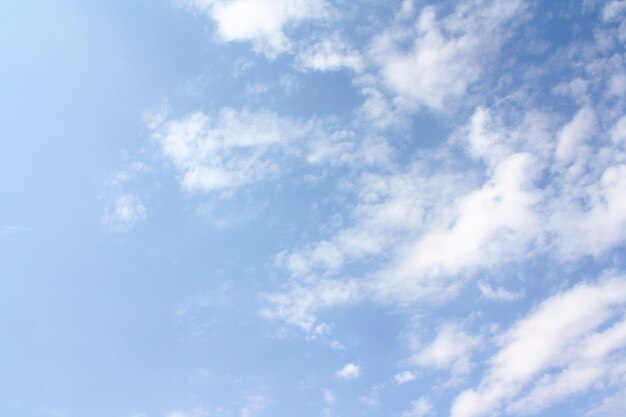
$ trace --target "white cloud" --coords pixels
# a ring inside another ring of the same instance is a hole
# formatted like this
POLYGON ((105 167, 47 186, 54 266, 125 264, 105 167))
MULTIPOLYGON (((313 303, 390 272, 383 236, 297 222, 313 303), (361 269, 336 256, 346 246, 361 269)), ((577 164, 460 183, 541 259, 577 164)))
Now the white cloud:
MULTIPOLYGON (((478 107, 466 125, 454 132, 444 148, 427 156, 431 161, 437 158, 438 168, 434 169, 420 159, 404 170, 392 169, 385 175, 364 174, 355 187, 357 200, 352 209, 352 224, 338 229, 334 235, 300 249, 281 252, 276 259, 276 264, 287 269, 293 277, 307 278, 306 291, 314 292, 311 278, 322 275, 326 278, 342 271, 345 266, 366 259, 379 261, 373 271, 354 283, 353 290, 342 302, 349 303, 366 298, 388 303, 409 304, 417 300, 437 301, 453 296, 479 271, 490 271, 510 262, 519 262, 543 253, 569 260, 590 254, 599 255, 623 243, 626 238, 626 157, 621 138, 622 120, 613 123, 613 127, 601 142, 594 110, 584 106, 561 127, 551 115, 530 111, 505 117, 506 111, 478 107), (449 156, 460 145, 478 164, 468 170, 464 178, 448 172, 449 156), (575 164, 556 163, 558 151, 563 162, 574 155, 575 164), (587 141, 590 149, 573 153, 564 149, 585 147, 587 141), (477 186, 473 174, 485 176, 484 184, 477 186), (602 146, 591 151, 594 141, 602 146)), ((478 286, 484 296, 492 299, 515 300, 524 294, 491 287, 484 279, 478 286)), ((314 321, 314 312, 323 307, 313 301, 305 308, 307 320, 314 321)))
POLYGON ((255 49, 271 57, 291 49, 292 43, 285 34, 287 27, 304 21, 328 18, 333 11, 326 0, 233 0, 229 1, 221 0, 180 0, 179 2, 193 10, 207 14, 216 22, 218 36, 225 41, 249 41, 253 43, 255 49))
POLYGON ((397 13, 397 17, 401 19, 406 19, 412 16, 415 10, 415 7, 414 0, 403 0, 399 10, 397 13))
POLYGON ((5 235, 11 235, 30 232, 31 230, 32 229, 25 227, 21 226, 17 226, 11 225, 13 226, 6 226, 2 228, 0 228, 0 236, 5 235))
POLYGON ((255 416, 260 413, 271 404, 271 400, 265 396, 261 395, 256 395, 249 398, 245 404, 240 408, 239 413, 239 417, 251 417, 255 416))
POLYGON ((328 164, 333 165, 350 165, 383 166, 389 163, 391 150, 385 139, 378 137, 368 137, 361 139, 349 130, 331 131, 332 124, 327 121, 315 120, 304 121, 280 116, 272 112, 262 111, 255 112, 225 108, 214 117, 201 112, 195 112, 179 119, 173 119, 162 122, 152 132, 152 137, 159 146, 163 155, 172 163, 179 173, 181 187, 188 192, 231 192, 241 187, 279 177, 287 166, 301 159, 312 165, 328 164))
POLYGON ((332 391, 328 390, 329 389, 324 389, 323 391, 323 395, 324 403, 327 405, 332 405, 336 402, 336 398, 332 391))
POLYGON ((346 43, 336 31, 327 37, 301 50, 298 55, 297 60, 298 66, 303 69, 309 69, 321 71, 335 71, 346 68, 359 72, 363 69, 364 64, 360 53, 346 43))
POLYGON ((367 390, 367 392, 359 397, 359 400, 368 407, 373 408, 379 406, 381 403, 380 398, 381 392, 386 388, 386 383, 382 383, 373 386, 367 390))
POLYGON ((393 126, 400 126, 407 123, 404 109, 401 105, 403 100, 391 100, 383 93, 383 87, 377 77, 364 73, 357 76, 354 81, 355 85, 360 88, 361 93, 364 97, 364 101, 356 111, 357 114, 365 125, 370 125, 377 129, 384 129, 393 126))
POLYGON ((602 19, 607 22, 619 20, 626 10, 626 1, 622 0, 613 0, 608 2, 607 2, 602 11, 602 19))
POLYGON ((346 379, 354 379, 359 377, 360 375, 360 366, 357 365, 352 363, 349 363, 346 365, 340 370, 336 372, 336 376, 339 378, 346 379))
POLYGON ((358 202, 353 210, 354 225, 340 230, 330 239, 318 242, 300 250, 280 253, 276 259, 277 265, 287 268, 293 276, 303 276, 325 270, 335 270, 343 266, 346 262, 379 255, 387 252, 390 247, 397 247, 406 238, 406 234, 414 234, 423 224, 424 217, 427 212, 452 199, 459 183, 464 182, 461 178, 451 175, 429 175, 421 165, 417 164, 404 172, 395 172, 391 174, 364 174, 358 184, 357 194, 358 202))
POLYGON ((148 165, 138 161, 130 163, 123 169, 113 174, 106 182, 109 187, 114 188, 121 188, 127 183, 131 181, 136 178, 140 174, 149 171, 148 165))
MULTIPOLYGON (((184 411, 180 410, 176 410, 171 412, 166 415, 166 417, 230 417, 239 415, 241 417, 240 411, 242 411, 236 407, 232 407, 219 406, 210 408, 202 407, 196 407, 192 409, 184 411)), ((238 404, 242 404, 239 401, 238 404)))
POLYGON ((361 168, 372 166, 379 166, 383 167, 391 165, 391 158, 393 151, 386 140, 381 137, 370 136, 366 137, 361 141, 357 140, 355 133, 349 130, 340 130, 328 135, 320 135, 316 137, 308 143, 306 160, 309 164, 316 165, 326 164, 334 166, 349 165, 355 165, 361 168))
POLYGON ((146 209, 139 198, 139 197, 129 194, 116 197, 111 206, 107 208, 102 222, 115 230, 122 231, 126 231, 147 218, 146 209))
POLYGON ((603 399, 601 403, 593 407, 585 413, 585 417, 620 417, 623 412, 626 408, 626 389, 603 399))
POLYGON ((323 324, 320 324, 315 327, 313 332, 315 336, 324 336, 329 334, 331 330, 331 326, 325 323, 321 323, 323 324))
POLYGON ((497 339, 500 349, 489 359, 490 366, 484 374, 481 382, 476 388, 465 390, 455 399, 451 412, 451 417, 475 417, 494 414, 504 407, 508 412, 525 413, 535 412, 567 396, 587 390, 593 384, 609 374, 613 369, 611 353, 626 346, 626 323, 623 316, 626 299, 626 281, 622 278, 611 278, 596 284, 580 284, 565 292, 556 294, 542 303, 526 317, 521 319, 497 339), (607 328, 603 326, 616 318, 622 321, 607 328))
POLYGON ((616 144, 622 145, 626 145, 626 116, 622 116, 616 123, 610 132, 612 141, 616 144))
POLYGON ((483 160, 491 166, 504 158, 508 154, 510 154, 510 150, 504 140, 503 136, 495 122, 489 109, 480 106, 474 111, 467 128, 462 134, 464 135, 461 141, 466 141, 469 153, 474 159, 483 160))
POLYGON ((153 137, 161 147, 164 156, 171 160, 181 175, 180 181, 183 188, 188 192, 227 190, 263 180, 279 170, 280 166, 279 160, 282 147, 292 141, 300 139, 310 131, 312 126, 266 112, 253 113, 246 110, 238 111, 224 108, 215 119, 198 111, 178 120, 169 121, 153 132, 153 137))
POLYGON ((147 218, 147 209, 140 197, 126 190, 131 183, 135 182, 140 175, 148 173, 150 169, 145 163, 138 161, 134 161, 126 164, 124 168, 116 172, 106 179, 105 184, 108 189, 105 197, 107 201, 101 223, 116 231, 122 232, 127 231, 143 221, 147 218))
MULTIPOLYGON (((488 161, 487 179, 482 186, 476 187, 471 175, 448 174, 446 169, 432 170, 427 162, 419 160, 404 171, 394 170, 385 175, 364 174, 356 189, 358 199, 352 213, 354 225, 339 229, 334 236, 298 250, 281 252, 276 258, 277 265, 284 267, 295 277, 311 277, 338 272, 347 263, 376 258, 382 261, 377 269, 357 282, 352 281, 352 289, 341 302, 348 303, 366 297, 389 303, 408 303, 420 299, 438 300, 453 295, 466 281, 457 277, 462 271, 467 278, 475 270, 498 266, 505 262, 523 257, 529 245, 536 240, 541 229, 536 207, 541 200, 542 193, 535 188, 534 180, 541 168, 532 153, 515 151, 513 142, 530 143, 544 139, 533 118, 521 124, 519 133, 501 132, 498 125, 476 128, 489 118, 480 116, 482 121, 473 118, 465 140, 476 140, 479 135, 493 135, 490 141, 503 142, 500 146, 491 145, 475 153, 475 157, 488 161)), ((306 302, 293 302, 294 294, 284 295, 277 307, 288 321, 303 323, 298 317, 305 317, 309 326, 314 320, 314 312, 321 308, 322 299, 314 297, 315 285, 306 285, 299 290, 307 293, 306 302)), ((449 162, 444 155, 440 162, 443 167, 449 162)))
POLYGON ((455 323, 449 323, 440 327, 436 336, 432 343, 415 353, 411 358, 411 362, 422 367, 440 369, 450 369, 456 374, 463 374, 469 372, 472 366, 471 357, 473 353, 481 344, 481 338, 469 335, 455 323))
POLYGON ((320 280, 309 287, 297 285, 283 292, 265 295, 266 299, 272 304, 272 308, 265 309, 261 312, 262 316, 269 319, 280 318, 307 331, 314 329, 316 318, 315 313, 321 309, 356 302, 360 297, 361 287, 353 281, 344 282, 329 280, 320 280))
MULTIPOLYGON (((404 169, 393 167, 391 147, 385 139, 375 137, 357 138, 353 131, 321 129, 317 121, 302 121, 281 117, 273 113, 224 110, 215 119, 199 112, 178 121, 153 122, 156 140, 180 174, 181 184, 188 191, 225 191, 278 177, 290 161, 304 161, 313 166, 353 165, 364 171, 369 164, 389 168, 385 174, 362 173, 354 191, 357 198, 351 213, 352 224, 300 249, 286 249, 275 258, 298 281, 267 297, 272 306, 262 313, 268 318, 280 318, 320 337, 327 334, 325 325, 315 321, 318 310, 368 299, 406 306, 418 300, 438 300, 454 294, 478 272, 553 250, 569 260, 587 254, 600 255, 624 241, 626 233, 626 168, 617 151, 626 144, 626 119, 609 119, 584 94, 578 94, 584 105, 561 126, 556 124, 567 117, 538 116, 532 110, 521 116, 485 107, 478 107, 467 124, 432 153, 450 157, 461 147, 472 160, 466 179, 450 174, 447 165, 424 169, 421 160, 404 169), (371 272, 357 280, 331 279, 348 264, 361 261, 372 262, 371 272), (607 135, 602 126, 614 126, 607 135)), ((522 2, 486 1, 461 3, 449 16, 437 17, 434 8, 423 8, 416 29, 390 30, 376 38, 367 58, 377 60, 381 78, 359 73, 357 82, 366 98, 360 110, 384 127, 398 121, 398 110, 415 104, 440 109, 460 98, 483 76, 485 66, 504 43, 506 27, 525 11, 522 2)), ((499 339, 500 347, 478 387, 459 395, 451 412, 454 417, 480 416, 494 412, 531 413, 590 388, 610 375, 611 352, 594 355, 585 352, 583 339, 590 333, 621 350, 621 327, 602 331, 592 318, 616 304, 600 299, 598 309, 562 318, 559 311, 571 308, 563 299, 580 299, 572 293, 585 292, 593 299, 593 286, 582 286, 548 300, 499 339), (522 354, 530 349, 540 352, 529 359, 522 354), (568 327, 583 329, 569 334, 568 327), (541 334, 537 341, 530 334, 541 334)), ((482 341, 452 324, 441 328, 430 345, 424 346, 411 358, 416 365, 466 374, 472 366, 472 355, 482 341)), ((366 67, 360 54, 335 34, 302 50, 297 56, 299 68, 329 71, 347 68, 360 72, 366 67)), ((290 17, 264 33, 223 32, 216 7, 210 6, 223 40, 250 40, 276 53, 291 48, 282 29, 290 17)), ((477 285, 485 298, 514 301, 523 295, 490 285, 488 278, 477 285)), ((421 416, 433 413, 430 402, 420 398, 403 416, 421 416)), ((358 377, 359 367, 350 363, 336 374, 341 378, 358 377)), ((407 371, 395 376, 397 385, 414 380, 415 375, 407 371)), ((335 395, 324 390, 324 402, 332 405, 335 395)))
POLYGON ((159 104, 147 110, 143 114, 143 119, 144 123, 148 128, 152 130, 157 128, 165 121, 166 121, 171 112, 171 105, 167 99, 162 99, 159 104))
POLYGON ((530 154, 518 153, 508 157, 498 164, 492 177, 483 187, 471 192, 458 200, 455 215, 445 223, 434 228, 400 250, 391 266, 379 273, 379 277, 373 285, 378 296, 383 299, 414 300, 430 295, 446 295, 445 289, 454 290, 449 280, 434 279, 455 276, 466 269, 481 268, 496 265, 517 253, 535 238, 537 221, 533 208, 538 203, 538 196, 532 185, 533 159, 530 154))
POLYGON ((588 389, 603 376, 604 372, 601 366, 593 365, 572 365, 556 376, 546 376, 534 386, 530 392, 507 407, 507 412, 519 414, 534 414, 551 405, 567 397, 584 391, 588 389))
MULTIPOLYGON (((605 103, 594 104, 589 91, 594 83, 577 78, 568 85, 582 107, 572 115, 547 114, 544 120, 531 110, 522 116, 508 112, 506 101, 515 97, 494 97, 494 108, 478 107, 465 127, 457 130, 447 143, 418 155, 408 167, 393 166, 393 151, 386 139, 375 136, 360 137, 352 130, 323 129, 324 121, 301 121, 270 112, 224 109, 214 117, 198 112, 178 120, 167 120, 166 110, 148 116, 146 122, 163 153, 179 173, 182 188, 190 192, 226 192, 280 176, 294 160, 317 166, 351 165, 361 170, 348 226, 302 248, 282 251, 274 260, 295 279, 277 293, 265 296, 273 307, 262 311, 267 318, 280 318, 308 332, 311 339, 327 337, 330 327, 315 320, 317 311, 369 298, 391 304, 414 305, 416 301, 436 301, 454 294, 480 271, 490 273, 509 261, 519 262, 538 254, 558 254, 569 261, 588 254, 600 256, 626 240, 626 118, 618 105, 609 116, 605 103), (369 262, 367 273, 355 280, 334 276, 352 262, 369 262), (366 172, 370 166, 386 167, 385 173, 366 172), (457 156, 461 148, 471 160, 457 156), (460 176, 449 173, 462 167, 460 176), (436 161, 425 168, 426 159, 436 161)), ((506 42, 508 34, 525 13, 524 1, 472 0, 455 3, 449 15, 441 16, 437 7, 424 7, 415 26, 395 27, 377 36, 363 56, 335 32, 295 53, 297 67, 329 72, 347 68, 355 70, 365 101, 360 110, 383 128, 398 123, 400 110, 424 106, 440 110, 461 99, 486 75, 486 69, 506 42), (364 73, 368 58, 378 64, 376 76, 364 73)), ((502 412, 535 413, 561 400, 626 374, 613 353, 626 347, 626 323, 621 315, 626 298, 623 280, 617 279, 579 286, 549 298, 497 339, 497 348, 479 385, 459 395, 451 411, 454 417, 467 417, 502 412)), ((273 56, 294 47, 286 35, 291 24, 327 17, 331 7, 325 1, 303 0, 187 0, 187 4, 207 13, 216 21, 218 35, 225 41, 251 41, 258 50, 273 56)), ((412 357, 412 364, 464 374, 473 367, 473 353, 485 340, 469 334, 457 325, 449 324, 440 328, 431 343, 421 347, 412 357)), ((112 208, 110 224, 131 225, 145 219, 145 207, 130 195, 112 208)), ((476 284, 486 299, 515 300, 523 295, 492 286, 487 279, 476 284)), ((617 102, 624 90, 624 76, 617 73, 605 75, 607 95, 617 102)), ((618 21, 626 6, 624 1, 609 1, 602 11, 604 21, 618 21)), ((432 403, 421 397, 402 417, 422 417, 433 413, 432 403)), ((401 24, 414 15, 415 2, 404 0, 393 24, 401 24)), ((241 408, 241 416, 250 416, 265 406, 261 396, 241 408)), ((360 367, 349 363, 335 375, 347 379, 359 377, 360 367)), ((397 385, 416 380, 416 375, 407 370, 393 377, 397 385)), ((267 85, 249 84, 248 93, 262 93, 267 85)), ((324 389, 324 401, 330 405, 336 400, 332 392, 324 389)), ((530 109, 532 102, 520 99, 515 105, 530 109)))
MULTIPOLYGON (((331 340, 327 337, 331 334, 331 326, 326 323, 321 323, 316 325, 312 327, 307 327, 309 323, 302 322, 300 326, 304 329, 310 331, 306 337, 306 341, 315 341, 319 340, 331 349, 337 351, 345 350, 346 348, 342 343, 336 340, 331 340)), ((303 307, 305 311, 308 308, 303 307)), ((297 318, 292 316, 291 318, 297 318)))
POLYGON ((559 162, 566 163, 572 162, 578 155, 583 152, 584 141, 589 138, 594 133, 597 122, 594 111, 588 107, 584 107, 577 112, 572 121, 565 125, 559 134, 556 152, 556 157, 559 162))
MULTIPOLYGON (((623 73, 617 73, 612 75, 610 81, 607 91, 607 95, 612 96, 619 97, 623 96, 626 92, 626 73, 622 72, 623 73)), ((626 31, 621 37, 626 41, 626 31)), ((622 24, 622 25, 626 29, 626 25, 622 24)))
POLYGON ((589 254, 598 255, 623 242, 626 235, 626 164, 606 167, 598 182, 589 183, 589 178, 584 179, 584 186, 575 191, 568 187, 563 190, 570 193, 564 195, 562 200, 556 203, 562 205, 557 207, 550 220, 550 226, 558 236, 559 250, 565 258, 572 259, 582 255, 589 254))
POLYGON ((401 415, 401 417, 425 417, 433 414, 433 406, 431 402, 424 397, 419 398, 421 399, 416 400, 411 403, 411 409, 404 411, 401 415))
POLYGON ((375 393, 368 393, 359 397, 359 399, 362 403, 368 407, 373 408, 379 405, 380 404, 380 400, 378 397, 378 393, 374 392, 375 393))
POLYGON ((459 3, 453 12, 442 18, 437 19, 437 11, 435 7, 427 7, 423 8, 414 29, 399 30, 394 28, 381 34, 374 40, 370 52, 371 58, 381 66, 380 73, 386 84, 394 93, 423 105, 441 110, 448 100, 462 97, 472 83, 478 80, 483 73, 483 68, 490 56, 494 56, 500 49, 515 20, 519 20, 525 8, 522 1, 494 0, 485 2, 467 1, 459 3), (407 52, 400 46, 408 41, 413 43, 411 49, 407 52))
POLYGON ((346 347, 340 342, 335 340, 331 340, 333 341, 328 342, 328 346, 332 349, 336 351, 341 351, 346 349, 346 347))
POLYGON ((523 293, 515 293, 507 290, 503 288, 494 288, 485 282, 481 280, 478 284, 479 289, 484 297, 491 300, 510 301, 517 300, 523 297, 523 293))
POLYGON ((256 96, 261 95, 265 93, 270 90, 272 86, 270 83, 264 82, 256 82, 254 83, 248 83, 246 86, 245 91, 245 95, 250 96, 256 96))
POLYGON ((409 115, 422 106, 442 110, 460 102, 477 82, 486 82, 485 68, 496 61, 499 52, 520 22, 525 19, 527 7, 523 1, 497 0, 478 1, 468 0, 455 3, 456 7, 443 16, 439 16, 445 7, 427 6, 422 8, 416 21, 412 21, 416 6, 413 0, 405 0, 401 5, 391 26, 374 36, 362 55, 367 68, 373 68, 373 73, 360 73, 353 82, 360 88, 365 101, 356 112, 377 129, 408 124, 409 115))
POLYGON ((399 373, 394 376, 394 382, 399 385, 414 381, 418 378, 417 377, 413 372, 409 371, 404 371, 399 373))

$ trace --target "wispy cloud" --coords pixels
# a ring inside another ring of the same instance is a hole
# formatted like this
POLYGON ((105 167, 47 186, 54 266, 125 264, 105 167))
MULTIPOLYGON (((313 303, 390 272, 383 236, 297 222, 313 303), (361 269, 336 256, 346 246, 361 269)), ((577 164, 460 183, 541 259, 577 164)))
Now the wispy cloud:
POLYGON ((421 397, 421 398, 412 402, 410 408, 402 413, 400 417, 425 417, 433 414, 433 405, 426 397, 421 397))
POLYGON ((244 405, 240 408, 239 413, 239 417, 253 417, 257 415, 270 405, 272 401, 267 397, 263 395, 256 395, 247 399, 244 405))
POLYGON ((179 173, 181 187, 188 192, 231 192, 244 186, 279 178, 288 167, 303 159, 311 165, 323 164, 342 165, 350 164, 383 165, 387 163, 390 151, 385 140, 378 138, 360 138, 348 130, 334 131, 331 122, 319 120, 302 120, 286 117, 267 111, 236 110, 225 107, 215 117, 198 111, 179 119, 174 119, 164 122, 152 131, 153 140, 160 146, 163 156, 173 164, 179 173))
POLYGON ((108 208, 107 206, 103 219, 103 223, 108 226, 117 231, 127 231, 147 218, 147 209, 136 195, 127 194, 115 198, 108 208))
POLYGON ((497 338, 499 349, 489 360, 490 366, 484 373, 482 381, 476 388, 465 390, 455 399, 451 412, 452 417, 474 417, 487 415, 504 410, 510 413, 535 413, 563 398, 590 389, 595 383, 608 377, 613 373, 626 371, 614 366, 620 359, 612 354, 626 346, 626 324, 623 320, 624 308, 626 300, 626 281, 620 277, 606 279, 597 284, 580 284, 569 290, 556 294, 543 302, 527 316, 521 319, 497 338))
POLYGON ((429 345, 424 346, 412 355, 410 362, 423 368, 448 369, 457 374, 461 374, 468 373, 473 365, 472 360, 473 353, 481 346, 482 342, 481 337, 470 335, 457 324, 453 323, 447 323, 439 328, 434 340, 429 345))
POLYGON ((518 300, 523 297, 523 294, 521 293, 512 292, 503 288, 494 288, 487 283, 482 281, 478 283, 479 290, 485 298, 493 300, 510 301, 518 300))
POLYGON ((30 228, 22 226, 10 225, 12 226, 5 226, 1 228, 0 229, 0 236, 3 235, 10 235, 26 233, 30 232, 31 230, 30 228))
POLYGON ((297 59, 297 66, 304 70, 308 69, 322 71, 336 71, 345 68, 358 72, 364 70, 364 63, 361 54, 343 40, 338 32, 336 32, 309 46, 304 47, 299 53, 297 59))

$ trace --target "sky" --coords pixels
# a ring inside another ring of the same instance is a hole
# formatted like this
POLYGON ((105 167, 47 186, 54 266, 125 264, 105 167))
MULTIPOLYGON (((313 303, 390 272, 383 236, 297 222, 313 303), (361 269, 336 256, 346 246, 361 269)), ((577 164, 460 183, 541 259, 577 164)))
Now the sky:
POLYGON ((626 402, 626 1, 423 0, 106 0, 8 0, 0 5, 0 416, 23 417, 487 417, 491 416, 624 417, 626 402))

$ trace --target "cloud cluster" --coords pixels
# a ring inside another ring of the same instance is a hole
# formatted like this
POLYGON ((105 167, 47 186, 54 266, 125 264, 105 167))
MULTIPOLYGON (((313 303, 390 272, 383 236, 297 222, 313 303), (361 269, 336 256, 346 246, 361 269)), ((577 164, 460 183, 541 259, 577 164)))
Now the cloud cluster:
POLYGON ((340 165, 362 164, 367 165, 385 165, 391 152, 385 140, 379 137, 366 137, 362 139, 349 130, 333 130, 333 123, 314 119, 305 121, 281 116, 276 113, 265 111, 236 110, 224 107, 217 115, 195 112, 178 119, 165 119, 160 124, 151 125, 153 139, 161 149, 163 156, 173 164, 180 176, 181 187, 188 192, 231 192, 244 186, 280 177, 285 168, 302 159, 312 166, 321 164, 340 165))
POLYGON ((298 53, 298 66, 306 70, 308 69, 320 71, 336 71, 346 67, 358 73, 364 69, 363 58, 359 52, 345 42, 337 32, 336 32, 311 45, 307 46, 298 53))
POLYGON ((437 8, 433 6, 424 7, 413 27, 400 29, 394 27, 382 33, 374 39, 369 52, 373 59, 380 67, 380 74, 386 86, 396 94, 417 104, 441 110, 449 100, 463 97, 470 86, 484 74, 484 66, 494 58, 519 21, 523 19, 526 8, 523 1, 493 0, 491 1, 471 1, 459 2, 454 11, 441 18, 437 17, 437 8), (410 48, 404 47, 409 42, 410 48))
MULTIPOLYGON (((427 298, 432 301, 452 296, 478 271, 494 269, 511 262, 516 262, 546 253, 561 260, 570 261, 589 255, 597 256, 623 243, 626 235, 626 171, 625 166, 626 148, 619 142, 605 136, 599 149, 578 149, 587 146, 583 139, 576 139, 575 160, 563 163, 560 143, 571 140, 572 125, 594 126, 587 108, 581 109, 562 125, 532 111, 520 115, 518 123, 506 125, 497 110, 478 107, 467 124, 450 136, 451 150, 460 145, 470 157, 483 165, 473 165, 477 177, 484 175, 486 179, 478 185, 443 169, 420 172, 417 168, 425 164, 415 164, 403 172, 381 175, 366 174, 358 189, 358 200, 353 209, 354 225, 338 230, 334 236, 299 250, 279 253, 276 262, 296 277, 318 274, 337 274, 348 263, 355 263, 376 257, 380 259, 379 268, 352 284, 361 289, 353 292, 355 298, 364 296, 391 303, 410 303, 427 298)), ((481 290, 487 298, 516 299, 515 294, 494 290, 483 281, 481 290)), ((621 119, 612 124, 613 138, 620 132, 621 119)), ((581 137, 592 134, 577 126, 575 135, 581 137)))
POLYGON ((411 402, 411 408, 405 411, 401 415, 401 417, 425 417, 433 414, 433 404, 429 400, 422 396, 420 399, 411 402))
POLYGON ((332 13, 332 9, 326 0, 233 0, 229 1, 221 0, 182 0, 178 2, 191 9, 209 15, 215 22, 218 35, 224 41, 247 41, 252 42, 256 50, 264 53, 270 57, 274 57, 292 48, 292 43, 285 33, 286 27, 310 20, 329 18, 332 13))
POLYGON ((170 159, 181 175, 180 181, 183 188, 188 192, 221 190, 235 188, 270 177, 280 169, 280 160, 283 151, 289 143, 302 138, 312 127, 287 118, 283 118, 268 112, 253 113, 246 110, 238 111, 231 109, 224 109, 214 118, 200 112, 193 113, 178 120, 167 121, 153 133, 153 137, 159 144, 165 157, 170 159))
MULTIPOLYGON (((331 331, 316 319, 320 311, 367 300, 402 308, 423 307, 453 299, 472 282, 485 301, 514 302, 530 294, 512 291, 506 268, 541 259, 551 265, 571 265, 584 259, 599 260, 626 242, 626 86, 624 1, 610 1, 599 9, 591 38, 549 52, 554 56, 543 68, 513 56, 540 54, 541 44, 521 45, 509 52, 511 36, 533 12, 531 6, 519 0, 471 0, 417 9, 412 1, 404 1, 389 25, 358 44, 338 30, 325 30, 298 44, 286 36, 289 26, 330 17, 334 9, 324 0, 234 0, 187 0, 185 5, 208 14, 216 23, 217 34, 224 41, 247 41, 270 57, 289 51, 293 70, 330 72, 347 69, 362 97, 351 124, 341 127, 330 120, 286 118, 274 111, 224 108, 215 114, 196 112, 180 118, 157 117, 147 123, 163 157, 176 169, 181 187, 189 193, 232 193, 243 187, 282 178, 296 165, 304 171, 350 166, 352 176, 335 189, 343 194, 347 218, 325 234, 298 247, 285 247, 273 260, 286 279, 277 290, 263 294, 268 305, 261 314, 300 327, 311 341, 331 331), (451 132, 440 143, 400 155, 401 142, 408 137, 414 145, 420 139, 400 121, 425 112, 442 118, 451 132), (397 143, 380 135, 396 135, 397 143)), ((436 323, 432 342, 415 348, 407 365, 466 376, 477 368, 476 351, 496 346, 478 383, 455 397, 451 417, 475 417, 497 413, 535 414, 556 402, 602 384, 619 386, 624 377, 626 280, 615 276, 577 285, 549 297, 489 343, 485 335, 473 335, 454 322, 436 323)), ((137 223, 146 213, 140 202, 130 199, 114 210, 121 223, 137 223)), ((422 417, 435 413, 431 400, 422 396, 402 416, 422 417)), ((358 378, 361 367, 351 363, 335 373, 339 379, 358 378)), ((417 375, 408 370, 393 377, 398 386, 415 380, 417 375)), ((326 404, 336 400, 331 391, 323 391, 326 404)))
POLYGON ((469 372, 472 366, 471 359, 473 353, 481 344, 481 338, 474 336, 468 334, 455 323, 447 323, 441 327, 432 343, 413 354, 410 360, 411 363, 425 368, 446 369, 450 369, 456 374, 463 374, 469 372))
POLYGON ((608 278, 597 284, 580 284, 567 291, 556 294, 543 302, 531 313, 518 321, 507 331, 498 337, 499 350, 489 359, 489 366, 478 386, 464 391, 455 399, 451 412, 451 417, 475 417, 489 415, 502 411, 518 414, 533 414, 564 398, 590 389, 599 381, 620 381, 626 376, 626 369, 623 365, 623 350, 626 346, 626 280, 622 277, 608 278))

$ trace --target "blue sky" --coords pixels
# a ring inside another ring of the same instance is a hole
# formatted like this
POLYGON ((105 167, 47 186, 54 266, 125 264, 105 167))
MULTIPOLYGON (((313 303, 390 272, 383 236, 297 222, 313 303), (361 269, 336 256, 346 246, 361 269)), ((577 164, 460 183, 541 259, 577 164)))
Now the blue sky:
POLYGON ((415 417, 551 416, 622 417, 626 408, 626 0, 555 2, 508 0, 419 1, 273 0, 46 1, 26 0, 0 4, 0 293, 0 414, 15 417, 335 417, 366 416, 415 417))

